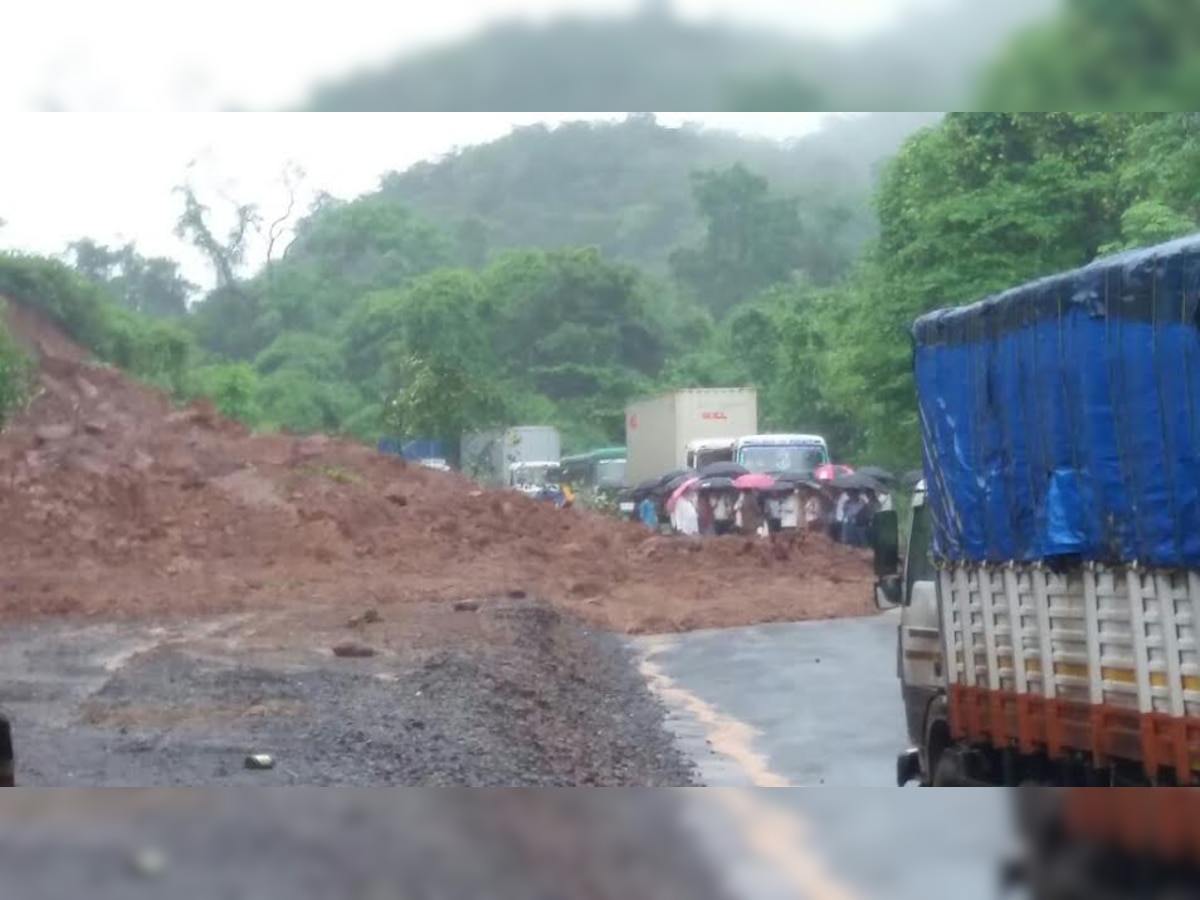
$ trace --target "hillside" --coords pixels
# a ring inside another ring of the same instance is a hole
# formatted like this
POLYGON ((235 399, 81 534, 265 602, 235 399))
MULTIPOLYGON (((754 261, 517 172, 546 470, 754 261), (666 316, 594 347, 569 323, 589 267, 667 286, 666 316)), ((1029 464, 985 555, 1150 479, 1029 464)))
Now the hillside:
MULTIPOLYGON (((911 15, 885 32, 847 43, 798 36, 787 28, 769 29, 685 22, 664 8, 670 3, 652 3, 647 11, 626 17, 566 15, 540 25, 512 21, 499 23, 459 41, 317 86, 302 107, 314 111, 503 111, 650 109, 685 111, 731 110, 952 109, 969 101, 975 72, 1000 49, 1016 27, 1053 9, 1057 0, 1012 0, 995 4, 961 0, 911 15)), ((785 24, 794 29, 798 23, 793 16, 785 24)))
POLYGON ((625 18, 565 16, 543 26, 510 21, 494 25, 469 39, 316 87, 304 107, 313 111, 511 111, 638 109, 707 110, 726 106, 734 86, 767 70, 794 70, 796 59, 814 60, 821 48, 766 35, 710 26, 692 26, 667 16, 650 14, 625 18))
POLYGON ((875 170, 915 129, 936 121, 939 114, 885 113, 849 120, 833 119, 821 132, 789 144, 697 127, 670 128, 657 123, 652 114, 633 115, 618 123, 572 122, 553 128, 540 125, 517 129, 506 138, 456 152, 384 177, 380 195, 417 210, 471 244, 468 256, 517 247, 598 246, 607 257, 632 262, 662 272, 671 251, 700 237, 702 226, 693 197, 692 173, 740 164, 767 178, 776 191, 800 196, 803 219, 811 232, 826 238, 831 219, 838 220, 840 251, 847 261, 857 253, 874 227, 869 198, 875 170))

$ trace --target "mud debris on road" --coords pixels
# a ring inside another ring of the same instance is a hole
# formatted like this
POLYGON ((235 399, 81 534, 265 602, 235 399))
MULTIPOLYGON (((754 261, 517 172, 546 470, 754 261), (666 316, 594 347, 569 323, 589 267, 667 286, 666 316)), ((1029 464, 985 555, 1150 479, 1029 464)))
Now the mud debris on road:
POLYGON ((651 695, 619 634, 670 632, 747 623, 863 614, 871 611, 870 570, 862 553, 824 541, 673 540, 649 534, 639 525, 581 511, 559 510, 512 492, 483 489, 459 476, 410 465, 351 442, 322 436, 253 435, 202 401, 177 410, 167 397, 95 362, 40 314, 0 301, 12 331, 39 355, 42 391, 0 437, 0 704, 14 716, 21 783, 35 785, 687 785, 694 773, 663 728, 664 709, 651 695), (246 757, 269 754, 276 766, 246 769, 246 757))
POLYGON ((322 436, 253 435, 203 402, 175 410, 167 397, 96 363, 36 312, 8 304, 11 329, 41 355, 42 393, 0 438, 0 616, 13 622, 35 615, 192 616, 317 604, 364 604, 384 614, 393 603, 525 594, 547 601, 597 626, 628 633, 670 632, 731 625, 863 614, 871 611, 870 568, 863 554, 816 537, 770 542, 739 539, 679 540, 650 535, 639 525, 580 511, 561 511, 512 492, 485 490, 459 476, 412 466, 354 443, 322 436))

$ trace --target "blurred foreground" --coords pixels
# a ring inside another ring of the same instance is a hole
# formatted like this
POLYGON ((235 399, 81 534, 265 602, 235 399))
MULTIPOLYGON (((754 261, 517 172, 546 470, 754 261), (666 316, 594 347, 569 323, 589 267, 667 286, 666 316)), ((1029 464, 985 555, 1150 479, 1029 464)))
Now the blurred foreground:
MULTIPOLYGON (((219 896, 298 900, 309 898, 524 898, 531 897, 785 900, 789 898, 914 898, 985 896, 991 866, 978 866, 974 879, 949 881, 886 850, 896 837, 866 832, 852 853, 830 854, 820 836, 822 815, 840 806, 842 818, 865 820, 883 811, 869 796, 849 791, 823 791, 817 808, 799 792, 738 791, 369 791, 345 789, 334 791, 62 791, 45 800, 24 795, 0 813, 0 893, 27 898, 172 896, 175 900, 219 896)), ((907 794, 906 810, 922 823, 921 839, 932 848, 953 839, 953 818, 933 816, 932 795, 907 794)), ((970 804, 958 803, 956 815, 971 814, 970 804)), ((984 860, 991 847, 970 850, 984 860)))

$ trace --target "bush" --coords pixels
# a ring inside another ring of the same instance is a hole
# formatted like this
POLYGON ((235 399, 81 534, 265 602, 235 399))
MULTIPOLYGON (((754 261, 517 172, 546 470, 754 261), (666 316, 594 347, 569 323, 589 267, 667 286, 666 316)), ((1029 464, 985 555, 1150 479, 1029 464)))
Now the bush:
POLYGON ((244 363, 208 365, 196 368, 188 373, 184 394, 190 398, 205 398, 211 400, 223 416, 254 426, 260 423, 261 415, 257 402, 259 379, 255 369, 244 363))
POLYGON ((101 288, 80 275, 64 263, 50 258, 10 253, 0 253, 0 295, 26 306, 42 311, 58 324, 74 339, 103 358, 108 358, 107 347, 111 315, 116 307, 101 288))
POLYGON ((22 407, 31 395, 34 384, 34 368, 29 357, 12 337, 0 318, 0 427, 2 427, 11 415, 22 407))
POLYGON ((191 335, 182 324, 152 319, 118 305, 103 288, 79 274, 61 261, 43 257, 0 252, 0 295, 44 313, 62 328, 70 337, 104 361, 115 365, 137 377, 176 394, 182 393, 193 346, 191 335))

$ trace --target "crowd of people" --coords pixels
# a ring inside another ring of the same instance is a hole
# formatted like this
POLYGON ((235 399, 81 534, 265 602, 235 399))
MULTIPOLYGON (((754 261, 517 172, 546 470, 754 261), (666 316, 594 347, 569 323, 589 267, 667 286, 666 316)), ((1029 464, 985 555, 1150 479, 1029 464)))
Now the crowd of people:
MULTIPOLYGON (((720 490, 706 491, 691 489, 676 498, 668 513, 672 530, 683 535, 712 535, 737 534, 766 536, 774 532, 804 529, 826 533, 833 541, 857 547, 869 546, 872 519, 878 511, 891 508, 891 496, 883 491, 861 489, 839 490, 834 488, 818 489, 799 485, 792 491, 720 490)), ((659 503, 652 497, 645 497, 638 503, 638 518, 650 529, 660 531, 662 526, 659 503)))

